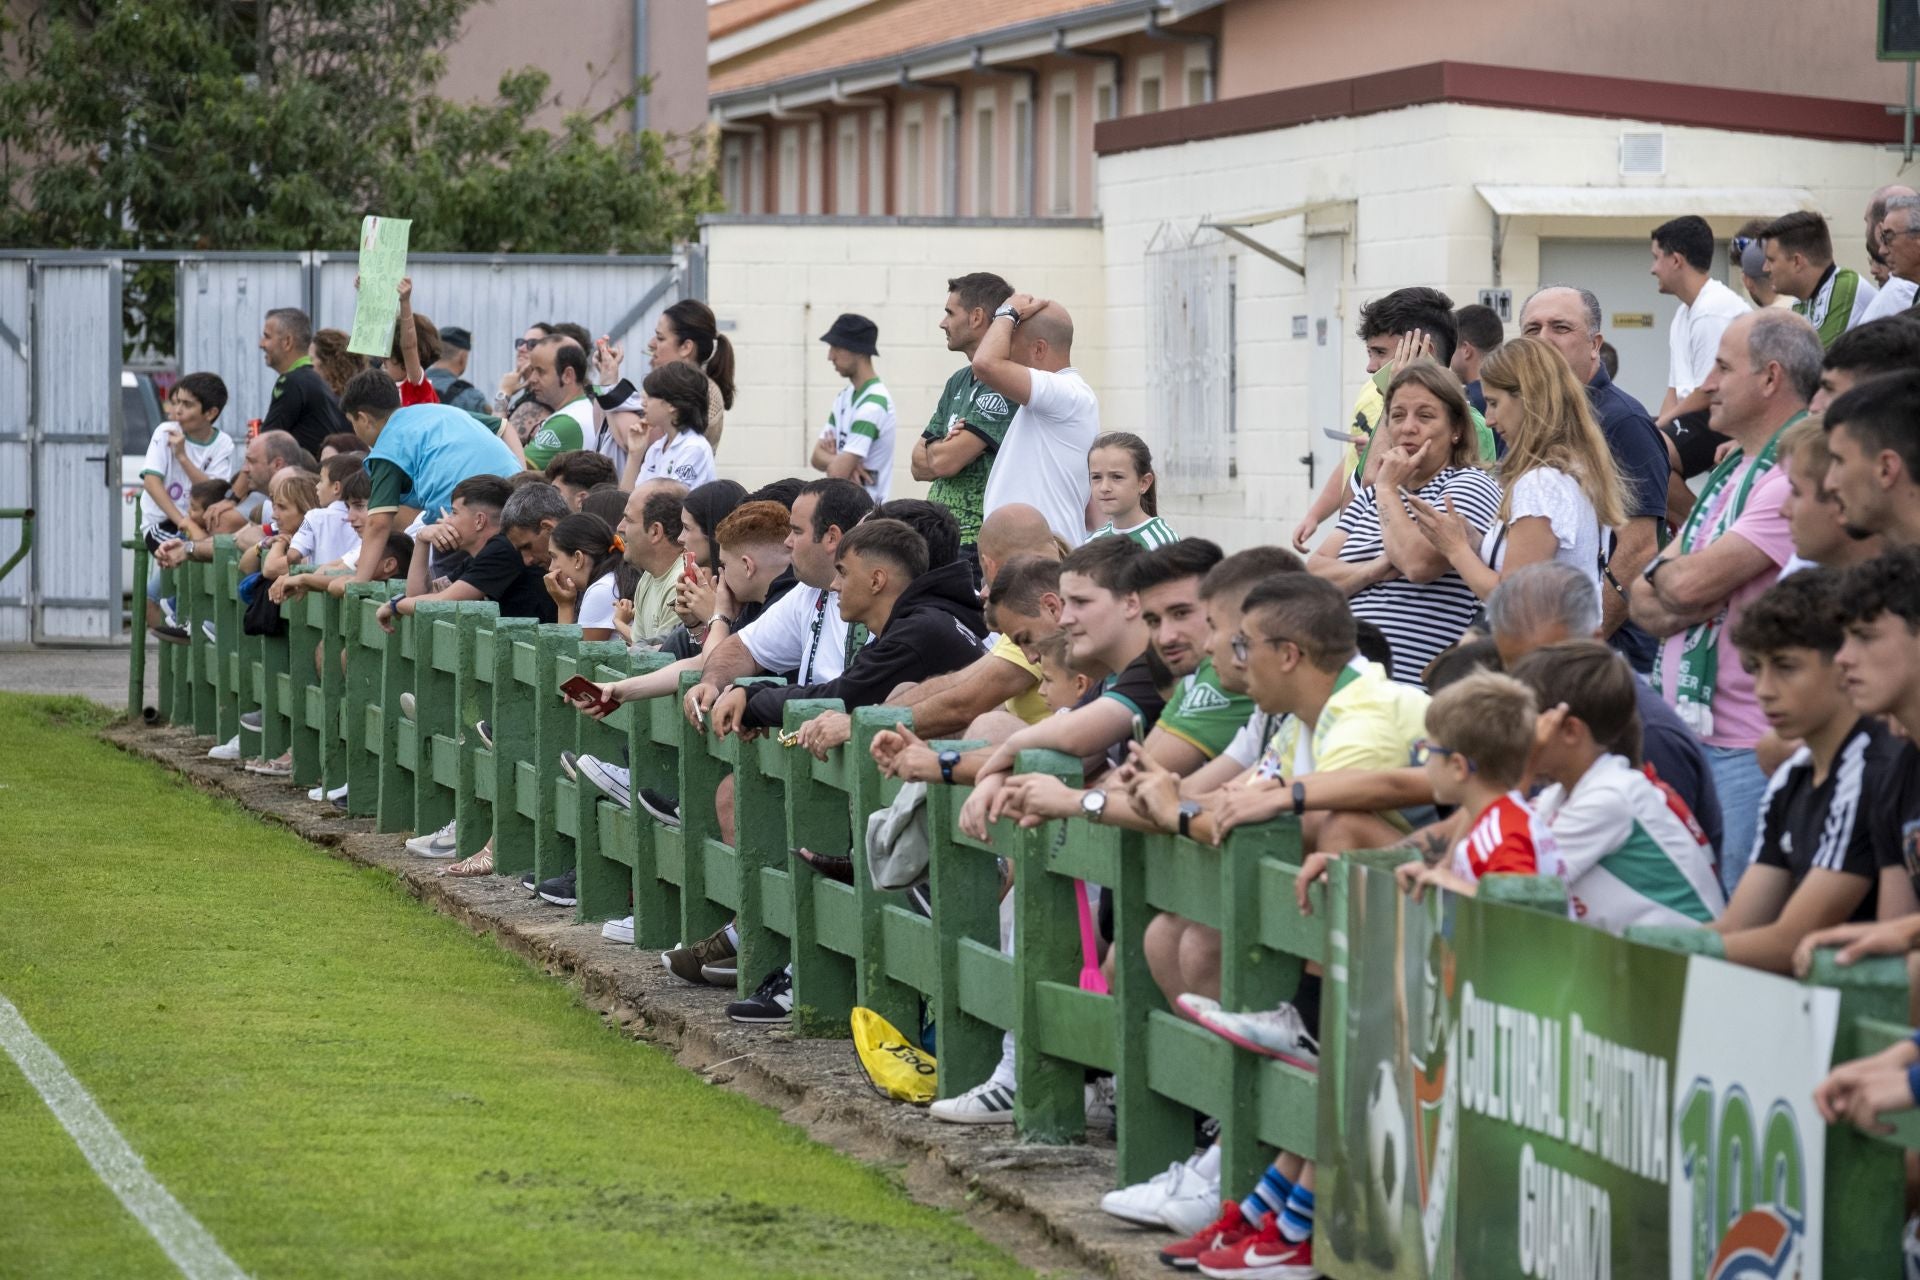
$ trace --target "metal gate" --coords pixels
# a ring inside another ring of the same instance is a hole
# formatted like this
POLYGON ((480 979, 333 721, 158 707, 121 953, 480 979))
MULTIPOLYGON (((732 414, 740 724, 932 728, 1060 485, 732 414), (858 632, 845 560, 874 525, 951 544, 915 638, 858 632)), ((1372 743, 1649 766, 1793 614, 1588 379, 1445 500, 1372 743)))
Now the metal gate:
MULTIPOLYGON (((0 250, 0 507, 35 508, 38 523, 31 555, 0 584, 0 644, 117 642, 123 634, 125 592, 120 473, 124 432, 121 286, 127 262, 175 263, 178 371, 214 370, 228 383, 230 399, 221 427, 238 440, 246 438, 248 420, 264 416, 276 376, 257 351, 263 315, 273 307, 302 306, 318 327, 352 328, 356 255, 350 252, 205 253, 0 250)), ((637 378, 645 370, 644 346, 662 310, 704 283, 697 247, 686 257, 412 255, 416 308, 439 324, 466 327, 475 339, 467 379, 489 393, 513 364, 513 340, 533 321, 573 321, 627 343, 626 373, 637 378)), ((19 523, 0 520, 0 563, 19 545, 19 523)))

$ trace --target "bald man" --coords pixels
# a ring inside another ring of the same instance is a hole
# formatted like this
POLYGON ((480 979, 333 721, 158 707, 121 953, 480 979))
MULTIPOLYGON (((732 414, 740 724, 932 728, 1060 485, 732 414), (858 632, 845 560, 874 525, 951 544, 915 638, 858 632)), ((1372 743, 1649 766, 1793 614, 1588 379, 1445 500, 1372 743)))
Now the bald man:
POLYGON ((1071 363, 1073 324, 1063 305, 1017 292, 997 310, 971 361, 975 378, 1019 406, 992 464, 982 506, 986 516, 1011 503, 1023 503, 1038 509, 1054 534, 1071 549, 1086 540, 1090 489, 1086 455, 1100 430, 1097 396, 1071 363))
MULTIPOLYGON (((913 708, 915 730, 921 738, 964 736, 1000 739, 1023 725, 1045 718, 1049 711, 1039 693, 1040 671, 1006 635, 998 635, 987 653, 964 669, 897 689, 888 697, 888 704, 913 708), (997 715, 1008 717, 997 728, 983 718, 997 715)), ((977 542, 985 582, 991 585, 1004 564, 1022 555, 1057 560, 1062 553, 1048 524, 1037 508, 1012 502, 984 517, 977 542)))

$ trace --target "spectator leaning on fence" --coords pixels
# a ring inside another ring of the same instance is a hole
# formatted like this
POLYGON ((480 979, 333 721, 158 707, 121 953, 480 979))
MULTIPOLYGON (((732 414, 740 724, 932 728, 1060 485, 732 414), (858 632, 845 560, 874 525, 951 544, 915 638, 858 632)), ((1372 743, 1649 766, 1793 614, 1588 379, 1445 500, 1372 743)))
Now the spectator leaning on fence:
MULTIPOLYGON (((1506 578, 1487 603, 1487 623, 1501 663, 1510 672, 1530 653, 1548 646, 1596 636, 1599 615, 1598 602, 1590 578, 1571 567, 1550 562, 1524 568, 1506 578)), ((1635 679, 1640 735, 1637 757, 1652 767, 1659 781, 1672 788, 1700 824, 1715 852, 1723 848, 1723 825, 1718 793, 1705 749, 1656 688, 1645 679, 1635 679)))
POLYGON ((1730 636, 1745 608, 1775 581, 1791 555, 1791 535, 1781 510, 1789 495, 1788 477, 1775 467, 1778 439, 1801 415, 1818 382, 1821 348, 1812 327, 1801 317, 1771 310, 1746 314, 1726 329, 1708 385, 1714 426, 1737 445, 1713 471, 1688 519, 1662 553, 1630 587, 1634 620, 1664 641, 1656 672, 1664 693, 1707 746, 1724 815, 1725 841, 1720 850, 1722 883, 1731 893, 1754 845, 1755 820, 1767 781, 1754 753, 1768 726, 1730 636))
POLYGON ((490 600, 498 604, 503 617, 533 617, 544 623, 557 621, 556 607, 544 584, 544 566, 531 566, 502 531, 503 509, 513 494, 502 477, 482 474, 465 479, 454 487, 448 515, 421 535, 444 549, 459 549, 470 556, 457 580, 439 591, 427 591, 426 556, 415 554, 406 595, 381 604, 375 618, 389 632, 395 615, 412 615, 421 603, 490 600))
POLYGON ((877 352, 877 326, 863 315, 841 314, 820 340, 828 345, 828 359, 836 374, 847 381, 831 405, 826 424, 812 451, 811 465, 817 470, 862 484, 876 504, 885 502, 891 481, 896 415, 890 392, 875 372, 873 362, 877 352))
POLYGON ((1837 575, 1816 568, 1788 577, 1750 603, 1733 627, 1733 637, 1772 727, 1782 738, 1802 744, 1772 776, 1763 795, 1753 857, 1715 928, 1722 934, 1728 960, 1787 974, 1800 940, 1813 931, 1841 923, 1873 920, 1878 874, 1868 811, 1891 786, 1901 747, 1877 720, 1863 716, 1849 699, 1836 657, 1845 637, 1837 575))
POLYGON ((910 475, 917 481, 931 481, 927 498, 948 506, 958 522, 963 546, 973 546, 980 533, 985 491, 994 456, 1005 436, 1015 408, 1005 395, 977 381, 971 362, 992 321, 993 313, 1012 295, 1012 288, 996 274, 976 272, 949 280, 940 326, 949 351, 962 354, 968 361, 947 380, 927 427, 910 454, 910 475))
MULTIPOLYGON (((219 429, 218 420, 227 402, 227 388, 217 374, 198 372, 182 376, 169 398, 167 422, 156 428, 149 442, 141 473, 144 490, 140 531, 150 553, 156 550, 162 541, 189 533, 188 498, 193 486, 210 479, 230 480, 237 464, 232 438, 219 429)), ((166 617, 159 603, 159 565, 157 561, 146 588, 148 626, 163 625, 166 617)))
POLYGON ((522 467, 507 447, 467 412, 442 404, 401 407, 397 387, 383 371, 367 370, 351 381, 341 404, 356 433, 369 450, 365 464, 371 486, 368 513, 362 529, 362 552, 355 580, 370 581, 388 534, 418 513, 437 514, 451 502, 455 485, 477 475, 514 476, 522 467))
POLYGON ((626 562, 640 573, 632 593, 631 641, 653 642, 679 625, 680 620, 674 609, 675 592, 684 572, 684 555, 681 548, 682 508, 688 490, 676 481, 663 479, 643 482, 630 496, 619 530, 626 562))
POLYGON ((305 312, 296 308, 276 308, 266 313, 258 345, 268 366, 279 374, 263 419, 262 431, 285 431, 307 452, 317 455, 326 436, 350 428, 333 392, 314 367, 309 351, 313 336, 311 321, 305 312))

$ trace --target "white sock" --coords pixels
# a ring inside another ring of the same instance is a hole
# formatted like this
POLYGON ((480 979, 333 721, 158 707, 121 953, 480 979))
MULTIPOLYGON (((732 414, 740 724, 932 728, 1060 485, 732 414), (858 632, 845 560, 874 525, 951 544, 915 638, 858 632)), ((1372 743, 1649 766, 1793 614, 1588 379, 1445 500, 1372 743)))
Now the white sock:
POLYGON ((737 950, 740 944, 739 936, 735 923, 731 922, 725 926, 724 933, 729 944, 737 950))
POLYGON ((1011 1091, 1015 1088, 1016 1079, 1014 1066, 1015 1058, 1015 1042, 1012 1032, 1003 1034, 1003 1053, 988 1082, 1011 1091))

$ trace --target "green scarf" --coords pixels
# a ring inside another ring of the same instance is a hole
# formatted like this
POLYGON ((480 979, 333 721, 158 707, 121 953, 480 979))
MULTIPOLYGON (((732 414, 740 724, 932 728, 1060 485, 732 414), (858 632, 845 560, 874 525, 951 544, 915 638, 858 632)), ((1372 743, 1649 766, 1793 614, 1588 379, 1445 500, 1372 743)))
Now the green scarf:
MULTIPOLYGON (((1738 491, 1717 511, 1709 523, 1707 515, 1719 491, 1746 460, 1743 451, 1732 452, 1715 467, 1678 536, 1683 554, 1690 554, 1715 542, 1737 521, 1755 484, 1773 468, 1779 439, 1786 430, 1807 415, 1803 412, 1786 421, 1769 439, 1741 479, 1738 491)), ((1675 685, 1675 711, 1701 739, 1713 733, 1712 704, 1717 691, 1718 639, 1727 619, 1727 608, 1722 608, 1712 618, 1688 628, 1683 639, 1675 685)), ((1663 661, 1656 656, 1655 681, 1661 681, 1663 661)))
MULTIPOLYGON (((1850 269, 1836 269, 1830 280, 1830 289, 1827 306, 1816 327, 1823 349, 1828 348, 1848 329, 1858 291, 1859 276, 1850 269)), ((1795 304, 1794 311, 1811 321, 1821 291, 1817 288, 1812 298, 1795 304)))

